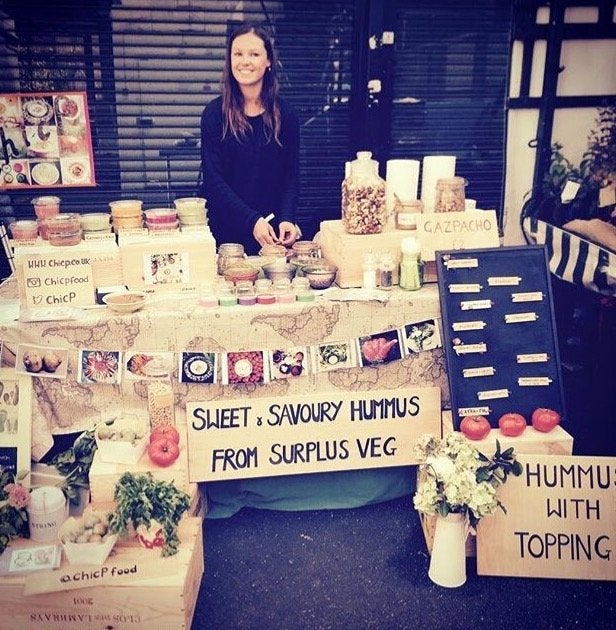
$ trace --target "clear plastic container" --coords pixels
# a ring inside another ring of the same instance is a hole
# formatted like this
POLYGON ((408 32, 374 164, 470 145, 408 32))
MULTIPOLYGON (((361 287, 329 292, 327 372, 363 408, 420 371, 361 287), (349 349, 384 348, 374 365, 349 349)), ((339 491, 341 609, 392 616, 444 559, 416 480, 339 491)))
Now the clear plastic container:
POLYGON ((36 197, 32 200, 35 214, 38 219, 45 219, 59 214, 60 210, 60 198, 56 196, 48 195, 36 197))
POLYGON ((80 216, 80 221, 81 227, 84 232, 101 232, 110 230, 110 213, 85 213, 80 216))
POLYGON ((34 240, 38 237, 38 223, 34 220, 18 220, 13 222, 8 226, 13 239, 17 241, 34 240))
POLYGON ((465 210, 465 190, 466 180, 462 177, 453 177, 449 178, 437 179, 436 190, 435 203, 434 212, 456 212, 465 210))
POLYGON ((374 234, 382 232, 387 221, 385 182, 378 174, 378 163, 371 159, 372 153, 365 151, 357 152, 357 159, 351 162, 349 176, 342 182, 342 221, 345 231, 352 234, 374 234))
POLYGON ((72 213, 61 214, 63 213, 44 220, 50 245, 58 246, 71 246, 79 244, 82 236, 80 218, 78 214, 72 213))

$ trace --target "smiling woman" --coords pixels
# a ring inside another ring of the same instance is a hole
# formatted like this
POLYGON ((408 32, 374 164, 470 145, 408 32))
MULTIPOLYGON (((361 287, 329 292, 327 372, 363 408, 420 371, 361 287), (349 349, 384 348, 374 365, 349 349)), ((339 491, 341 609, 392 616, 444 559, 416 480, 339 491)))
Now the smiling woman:
POLYGON ((290 247, 301 235, 295 223, 299 192, 299 120, 293 109, 279 96, 275 53, 268 33, 260 26, 245 24, 237 28, 229 40, 223 78, 223 93, 205 108, 201 121, 203 184, 201 193, 208 201, 211 230, 218 245, 228 242, 241 243, 248 254, 256 254, 262 247, 277 244, 290 247), (274 221, 265 220, 272 213, 274 221))

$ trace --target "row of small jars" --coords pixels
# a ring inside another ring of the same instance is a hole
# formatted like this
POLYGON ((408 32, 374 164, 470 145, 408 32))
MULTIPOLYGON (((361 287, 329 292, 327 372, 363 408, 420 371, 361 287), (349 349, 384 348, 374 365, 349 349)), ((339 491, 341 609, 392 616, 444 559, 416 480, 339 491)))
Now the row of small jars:
POLYGON ((197 197, 178 198, 174 202, 174 208, 155 208, 143 211, 141 200, 119 200, 110 202, 112 223, 114 230, 140 228, 144 226, 151 230, 166 230, 193 225, 207 225, 207 216, 206 199, 197 197))
POLYGON ((315 300, 315 294, 311 289, 308 279, 304 277, 297 277, 292 280, 284 278, 273 281, 266 278, 259 278, 254 281, 242 280, 235 282, 222 280, 214 287, 205 291, 200 299, 200 304, 207 307, 240 305, 245 306, 256 305, 289 304, 297 301, 306 302, 315 300))
MULTIPOLYGON (((290 251, 285 247, 281 245, 276 245, 264 246, 259 253, 262 257, 281 258, 288 259, 293 258, 294 262, 300 265, 310 263, 316 258, 320 257, 320 250, 317 242, 304 240, 306 241, 296 241, 292 246, 290 251)), ((217 271, 219 275, 224 275, 225 271, 233 265, 246 259, 246 254, 243 245, 239 243, 222 243, 218 248, 217 271)))

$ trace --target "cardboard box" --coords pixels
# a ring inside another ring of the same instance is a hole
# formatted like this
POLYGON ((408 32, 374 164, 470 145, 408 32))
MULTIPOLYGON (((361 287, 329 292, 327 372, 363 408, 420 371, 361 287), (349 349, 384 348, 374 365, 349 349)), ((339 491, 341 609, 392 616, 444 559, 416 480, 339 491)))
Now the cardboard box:
POLYGON ((122 267, 123 283, 134 289, 181 292, 186 291, 194 291, 197 286, 204 284, 212 284, 217 277, 216 256, 216 243, 209 229, 196 232, 176 232, 171 235, 143 235, 119 234, 119 248, 122 267), (156 264, 157 259, 161 266, 156 264))
MULTIPOLYGON (((204 569, 202 522, 201 518, 186 518, 180 523, 179 534, 181 543, 177 554, 168 558, 160 558, 160 550, 146 550, 137 543, 118 542, 110 556, 101 567, 78 567, 69 565, 64 559, 59 570, 36 572, 13 577, 0 577, 0 607, 2 611, 2 627, 23 628, 39 628, 63 630, 90 628, 138 629, 167 628, 190 628, 204 569), (105 575, 99 575, 102 568, 106 569, 105 575), (92 586, 83 587, 86 582, 92 586)), ((27 548, 29 541, 19 540, 10 544, 27 548)))

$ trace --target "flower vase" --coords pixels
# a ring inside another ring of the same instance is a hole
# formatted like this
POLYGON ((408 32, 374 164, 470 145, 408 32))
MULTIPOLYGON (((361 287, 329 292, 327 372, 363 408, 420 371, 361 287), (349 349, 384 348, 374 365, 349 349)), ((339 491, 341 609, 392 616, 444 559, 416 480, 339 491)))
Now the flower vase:
POLYGON ((437 516, 435 531, 428 575, 432 582, 440 586, 451 588, 459 587, 466 582, 466 552, 465 545, 468 532, 465 515, 460 513, 450 513, 445 516, 437 516))

